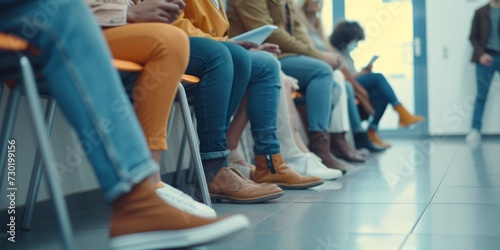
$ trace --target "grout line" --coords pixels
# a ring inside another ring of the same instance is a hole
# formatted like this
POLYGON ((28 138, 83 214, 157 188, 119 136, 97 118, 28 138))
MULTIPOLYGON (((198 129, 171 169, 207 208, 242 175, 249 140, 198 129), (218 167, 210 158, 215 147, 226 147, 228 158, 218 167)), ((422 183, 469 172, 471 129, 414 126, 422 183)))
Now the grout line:
POLYGON ((278 213, 279 212, 280 212, 286 208, 292 205, 293 204, 295 203, 291 202, 289 203, 280 203, 283 204, 287 204, 287 205, 282 207, 282 208, 277 210, 270 214, 258 221, 254 224, 251 226, 254 227, 261 223, 265 220, 278 213))
MULTIPOLYGON (((431 198, 413 226, 411 230, 406 236, 399 248, 399 250, 402 250, 403 247, 406 243, 410 235, 413 234, 414 231, 416 227, 429 207, 432 202, 432 201, 439 190, 452 164, 452 162, 449 162, 446 170, 434 193, 431 197, 431 198)), ((453 155, 452 160, 453 160, 458 153, 461 145, 458 145, 455 152, 453 155)))
MULTIPOLYGON (((276 204, 288 204, 282 207, 282 208, 277 210, 270 214, 266 216, 252 225, 252 227, 256 226, 261 223, 265 220, 276 214, 280 212, 286 208, 292 205, 293 204, 297 204, 296 202, 301 199, 314 192, 312 192, 313 191, 309 192, 306 192, 308 193, 298 198, 288 202, 276 202, 276 204)), ((286 192, 285 190, 285 194, 286 196, 286 192)))
MULTIPOLYGON (((270 214, 257 222, 253 225, 251 226, 255 226, 259 224, 265 220, 276 214, 281 211, 290 206, 293 204, 298 204, 307 203, 309 202, 300 202, 298 201, 314 193, 314 191, 318 191, 318 190, 310 189, 306 189, 310 191, 303 195, 302 195, 296 199, 286 202, 277 202, 283 204, 289 204, 285 206, 270 214)), ((328 183, 328 184, 321 188, 320 190, 327 186, 329 186, 331 183, 328 183)), ((332 183, 335 182, 337 181, 331 181, 332 183)), ((286 196, 286 192, 285 190, 285 194, 286 196)))

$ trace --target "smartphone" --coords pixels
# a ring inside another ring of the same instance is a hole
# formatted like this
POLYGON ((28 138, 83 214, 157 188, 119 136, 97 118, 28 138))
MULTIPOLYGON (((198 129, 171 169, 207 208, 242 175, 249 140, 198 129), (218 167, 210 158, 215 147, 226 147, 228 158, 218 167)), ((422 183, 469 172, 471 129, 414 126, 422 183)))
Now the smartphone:
POLYGON ((374 55, 367 65, 367 67, 371 65, 375 62, 376 62, 379 57, 378 55, 374 55))

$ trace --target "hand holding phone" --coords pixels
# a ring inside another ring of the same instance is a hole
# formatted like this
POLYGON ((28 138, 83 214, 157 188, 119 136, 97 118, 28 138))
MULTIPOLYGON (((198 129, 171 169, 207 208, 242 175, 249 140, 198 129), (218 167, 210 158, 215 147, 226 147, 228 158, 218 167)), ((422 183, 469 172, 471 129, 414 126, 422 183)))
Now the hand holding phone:
POLYGON ((379 57, 378 55, 374 55, 367 65, 366 68, 370 67, 370 69, 373 65, 373 63, 377 61, 379 57))
POLYGON ((372 72, 373 64, 379 57, 378 55, 374 55, 367 65, 367 66, 364 67, 362 71, 366 74, 367 73, 368 73, 372 72))

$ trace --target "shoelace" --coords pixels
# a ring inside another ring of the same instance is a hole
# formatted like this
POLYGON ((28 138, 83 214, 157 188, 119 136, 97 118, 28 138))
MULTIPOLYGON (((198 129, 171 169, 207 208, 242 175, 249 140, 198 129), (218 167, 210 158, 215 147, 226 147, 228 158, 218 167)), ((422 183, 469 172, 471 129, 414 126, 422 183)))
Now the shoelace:
POLYGON ((197 205, 191 197, 181 191, 175 190, 171 190, 174 188, 170 188, 166 186, 163 187, 158 189, 158 191, 162 190, 161 189, 165 190, 165 192, 158 192, 161 196, 166 198, 166 199, 181 205, 183 206, 183 208, 189 211, 193 211, 196 210, 194 205, 197 205), (179 192, 174 192, 177 191, 179 192))
POLYGON ((163 189, 170 191, 166 193, 172 193, 177 194, 177 195, 189 200, 193 200, 192 197, 177 189, 170 186, 165 186, 161 188, 165 188, 163 189))

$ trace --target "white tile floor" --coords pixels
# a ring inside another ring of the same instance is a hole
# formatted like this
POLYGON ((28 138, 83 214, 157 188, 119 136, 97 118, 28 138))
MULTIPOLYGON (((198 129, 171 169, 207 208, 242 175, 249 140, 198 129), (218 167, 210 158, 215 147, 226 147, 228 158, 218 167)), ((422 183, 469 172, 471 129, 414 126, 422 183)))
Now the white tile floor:
MULTIPOLYGON (((252 205, 214 204, 219 215, 239 213, 247 215, 252 223, 251 228, 221 241, 195 249, 284 249, 288 250, 371 249, 474 250, 500 249, 500 139, 487 139, 478 149, 471 149, 460 139, 450 138, 433 143, 428 140, 409 140, 393 141, 393 148, 382 154, 370 156, 368 163, 359 165, 355 171, 337 181, 327 183, 317 190, 287 191, 283 197, 273 202, 252 205)), ((71 216, 79 249, 107 249, 107 224, 110 213, 109 207, 101 207, 71 216)), ((58 230, 52 222, 34 227, 31 233, 20 233, 16 244, 0 244, 0 249, 58 249, 58 230)))

